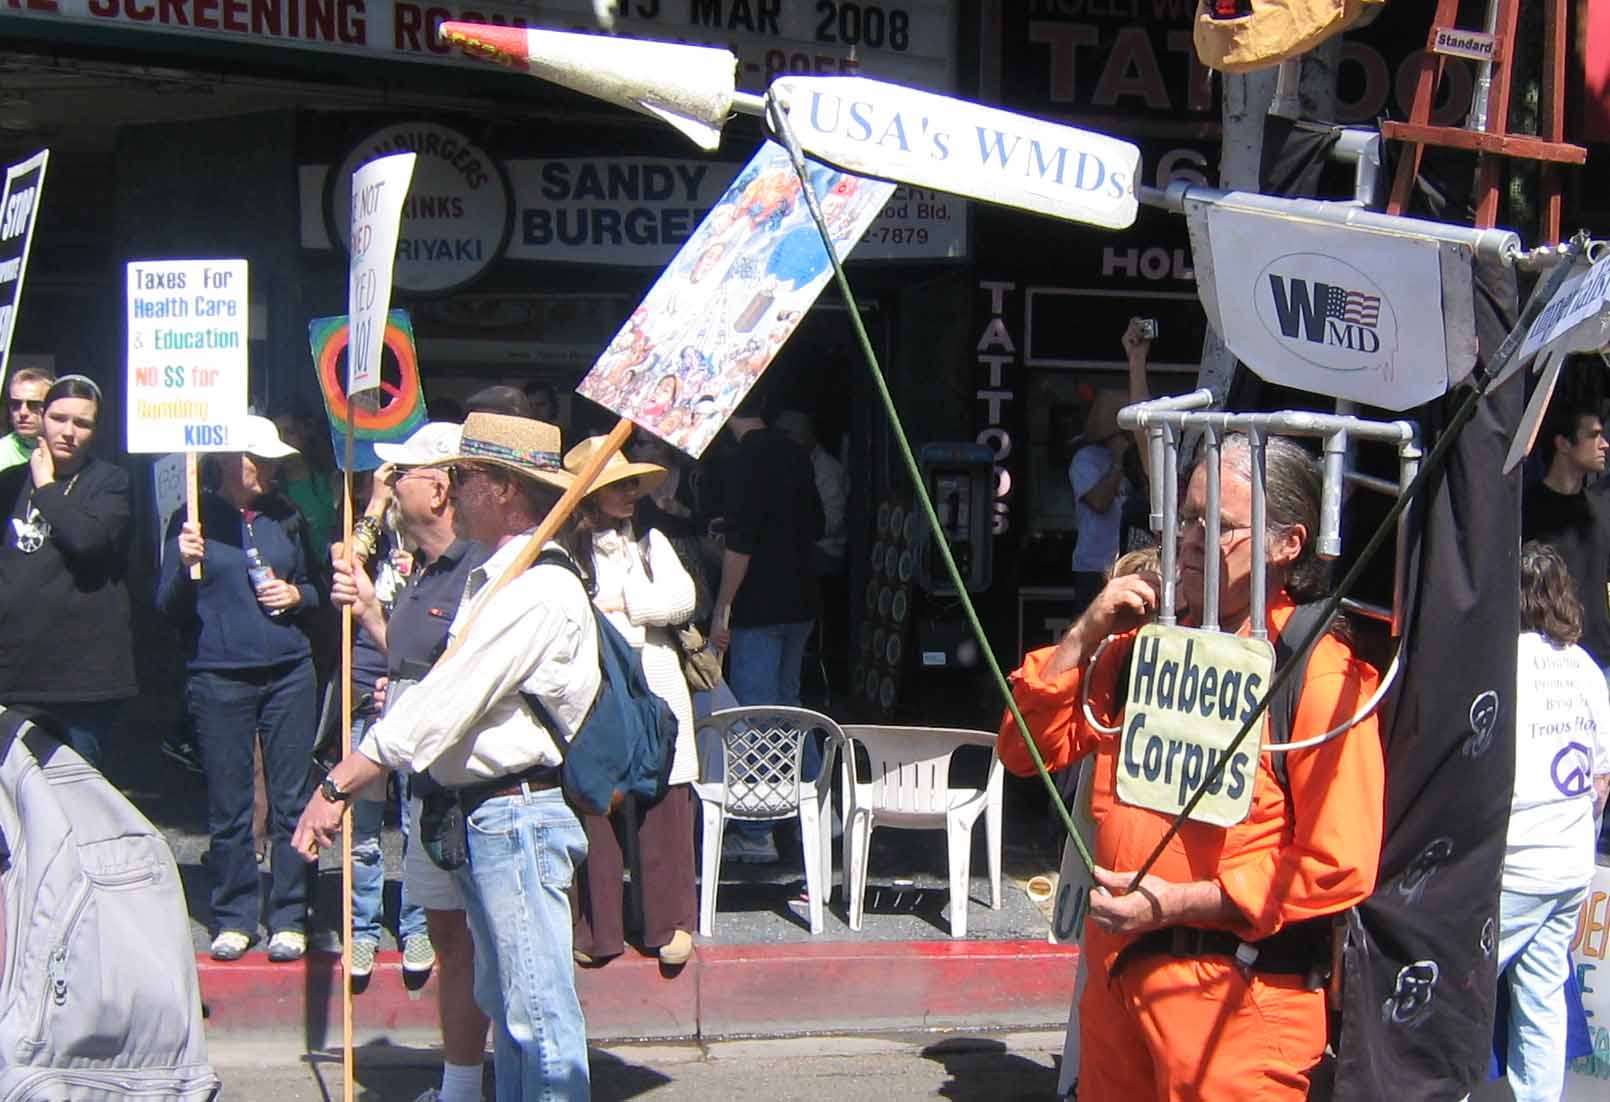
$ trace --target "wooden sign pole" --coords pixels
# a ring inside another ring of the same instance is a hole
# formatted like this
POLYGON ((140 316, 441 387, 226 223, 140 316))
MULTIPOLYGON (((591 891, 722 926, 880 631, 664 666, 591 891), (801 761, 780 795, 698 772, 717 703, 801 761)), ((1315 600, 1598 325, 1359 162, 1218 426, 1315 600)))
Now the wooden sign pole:
MULTIPOLYGON (((199 468, 199 455, 194 452, 185 452, 187 521, 200 533, 199 468)), ((190 566, 190 577, 195 581, 199 581, 202 575, 203 564, 199 562, 190 566)))

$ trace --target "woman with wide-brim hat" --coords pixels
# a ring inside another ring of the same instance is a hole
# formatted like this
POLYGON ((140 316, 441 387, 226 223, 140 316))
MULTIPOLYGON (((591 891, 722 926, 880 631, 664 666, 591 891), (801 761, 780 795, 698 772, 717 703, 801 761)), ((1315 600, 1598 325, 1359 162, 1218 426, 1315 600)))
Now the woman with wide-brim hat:
MULTIPOLYGON (((680 965, 690 957, 697 915, 694 876, 692 783, 697 773, 691 702, 679 655, 670 639, 669 626, 686 622, 695 606, 695 586, 668 538, 656 529, 634 532, 633 519, 639 499, 651 494, 668 474, 659 464, 631 462, 617 452, 610 457, 560 539, 593 582, 595 605, 639 652, 648 686, 670 706, 679 726, 667 794, 650 806, 638 807, 635 825, 617 812, 610 816, 581 814, 589 841, 588 858, 573 883, 574 949, 584 964, 619 955, 625 948, 623 879, 625 831, 635 828, 640 867, 631 870, 642 895, 642 946, 656 951, 664 964, 680 965)), ((597 435, 578 444, 564 458, 565 469, 577 473, 605 442, 597 435)))

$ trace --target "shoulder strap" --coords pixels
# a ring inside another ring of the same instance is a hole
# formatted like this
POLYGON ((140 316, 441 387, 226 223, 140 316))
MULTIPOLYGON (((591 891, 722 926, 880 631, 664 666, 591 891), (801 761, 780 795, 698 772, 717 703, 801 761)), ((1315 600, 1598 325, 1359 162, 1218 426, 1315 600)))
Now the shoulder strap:
MULTIPOLYGON (((1294 675, 1288 678, 1278 694, 1270 698, 1268 710, 1270 739, 1273 744, 1289 743, 1292 739, 1296 710, 1305 676, 1307 661, 1312 652, 1311 647, 1294 675)), ((1296 606, 1274 643, 1275 669, 1280 670, 1291 661, 1297 646, 1305 639, 1319 621, 1325 602, 1319 601, 1296 606)), ((1271 755, 1272 768, 1289 799, 1290 788, 1285 753, 1271 755)))
MULTIPOLYGON (((562 757, 567 756, 574 735, 568 728, 537 694, 530 693, 522 688, 519 693, 525 703, 553 738, 562 757)), ((561 566, 571 573, 582 587, 587 606, 596 626, 596 614, 593 610, 591 598, 587 593, 586 580, 579 566, 570 555, 561 549, 550 547, 542 550, 532 566, 552 565, 561 566)))

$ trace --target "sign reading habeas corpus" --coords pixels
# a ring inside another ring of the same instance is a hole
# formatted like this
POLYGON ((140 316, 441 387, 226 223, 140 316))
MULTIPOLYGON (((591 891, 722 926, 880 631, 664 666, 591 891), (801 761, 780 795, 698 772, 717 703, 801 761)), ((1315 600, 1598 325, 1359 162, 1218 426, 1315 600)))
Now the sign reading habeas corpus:
MULTIPOLYGON (((1268 642, 1197 629, 1147 625, 1137 634, 1132 652, 1117 774, 1116 796, 1125 803, 1173 815, 1179 812, 1213 772, 1248 716, 1261 703, 1273 676, 1274 654, 1268 642)), ((1227 828, 1244 820, 1250 807, 1261 747, 1261 719, 1258 729, 1245 738, 1189 819, 1227 828)))
POLYGON ((768 96, 783 107, 803 149, 812 156, 859 175, 886 179, 1113 229, 1125 228, 1134 223, 1138 208, 1135 187, 1141 164, 1137 146, 1108 136, 884 82, 860 78, 785 77, 772 83, 768 96))
POLYGON ((233 437, 248 411, 248 265, 244 259, 222 260, 138 260, 127 264, 128 345, 127 408, 127 450, 133 454, 238 450, 239 443, 233 437))

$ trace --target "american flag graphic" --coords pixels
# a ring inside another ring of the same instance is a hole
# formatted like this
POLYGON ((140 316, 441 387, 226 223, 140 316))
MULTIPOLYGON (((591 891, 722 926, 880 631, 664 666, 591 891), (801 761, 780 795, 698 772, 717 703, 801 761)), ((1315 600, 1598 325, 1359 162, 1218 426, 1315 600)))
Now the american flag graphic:
POLYGON ((1324 315, 1327 319, 1334 318, 1349 324, 1364 326, 1372 329, 1376 328, 1379 319, 1380 297, 1327 285, 1324 298, 1324 315))

